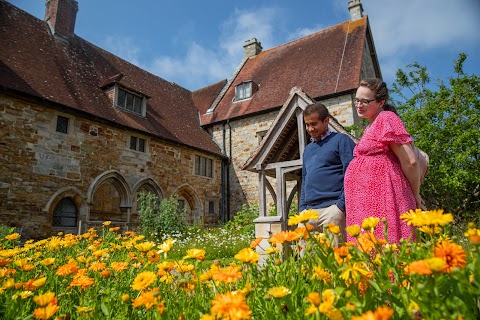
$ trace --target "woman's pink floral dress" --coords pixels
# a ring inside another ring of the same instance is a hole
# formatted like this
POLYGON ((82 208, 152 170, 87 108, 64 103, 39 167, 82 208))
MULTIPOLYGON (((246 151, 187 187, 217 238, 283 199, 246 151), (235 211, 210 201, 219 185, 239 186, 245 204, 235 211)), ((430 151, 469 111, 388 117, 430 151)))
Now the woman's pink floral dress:
MULTIPOLYGON (((365 131, 363 136, 354 149, 354 158, 350 163, 345 174, 344 185, 346 204, 346 226, 357 224, 361 226, 364 219, 371 216, 386 219, 388 226, 388 241, 392 243, 398 243, 401 238, 408 239, 412 236, 412 228, 400 220, 400 215, 416 207, 415 198, 407 179, 402 171, 400 162, 389 146, 390 141, 400 144, 412 143, 412 141, 401 120, 396 114, 390 111, 382 111, 365 131)), ((376 238, 384 238, 384 226, 380 221, 375 231, 376 238)), ((347 241, 354 241, 353 237, 347 236, 347 241)))

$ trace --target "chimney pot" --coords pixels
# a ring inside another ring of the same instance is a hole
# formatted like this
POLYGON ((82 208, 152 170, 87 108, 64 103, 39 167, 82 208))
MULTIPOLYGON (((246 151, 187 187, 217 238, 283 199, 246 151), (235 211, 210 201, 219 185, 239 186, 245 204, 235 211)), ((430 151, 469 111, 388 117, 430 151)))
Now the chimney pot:
POLYGON ((351 21, 355 21, 360 20, 363 16, 363 7, 360 1, 361 0, 350 0, 348 4, 348 8, 350 13, 351 19, 351 21))
POLYGON ((263 49, 260 42, 255 38, 245 41, 244 48, 244 56, 247 58, 252 57, 256 55, 261 52, 262 52, 262 48, 263 49))

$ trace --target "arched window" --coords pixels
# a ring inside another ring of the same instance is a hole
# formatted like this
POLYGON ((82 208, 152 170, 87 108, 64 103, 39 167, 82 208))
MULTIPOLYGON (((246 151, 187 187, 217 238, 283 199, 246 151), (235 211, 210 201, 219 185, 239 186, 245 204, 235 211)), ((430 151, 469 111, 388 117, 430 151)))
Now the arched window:
POLYGON ((77 209, 74 202, 68 198, 63 198, 57 205, 54 211, 53 221, 52 225, 55 227, 75 227, 77 223, 77 209))

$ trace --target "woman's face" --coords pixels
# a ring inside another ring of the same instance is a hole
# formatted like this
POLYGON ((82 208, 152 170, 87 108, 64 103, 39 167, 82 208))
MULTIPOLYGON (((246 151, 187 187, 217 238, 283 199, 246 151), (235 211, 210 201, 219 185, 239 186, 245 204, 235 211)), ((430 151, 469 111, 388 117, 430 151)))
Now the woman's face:
POLYGON ((364 118, 371 122, 375 119, 379 112, 381 111, 385 101, 383 100, 379 102, 375 100, 375 93, 370 89, 361 85, 357 90, 354 102, 359 118, 364 118))

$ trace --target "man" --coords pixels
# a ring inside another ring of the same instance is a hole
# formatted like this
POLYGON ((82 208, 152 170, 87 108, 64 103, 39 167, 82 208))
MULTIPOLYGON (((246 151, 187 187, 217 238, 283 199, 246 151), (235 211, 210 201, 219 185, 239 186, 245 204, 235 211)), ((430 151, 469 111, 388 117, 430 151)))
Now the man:
MULTIPOLYGON (((331 223, 340 226, 343 242, 346 238, 345 201, 343 187, 344 175, 348 165, 353 158, 354 141, 345 134, 331 131, 329 127, 329 112, 323 104, 317 102, 306 107, 304 111, 304 118, 306 129, 311 137, 311 141, 305 148, 303 155, 302 182, 299 211, 313 209, 319 213, 319 220, 310 220, 309 224, 314 226, 316 231, 323 232, 323 227, 331 223)), ((333 239, 337 244, 339 240, 333 239)))

